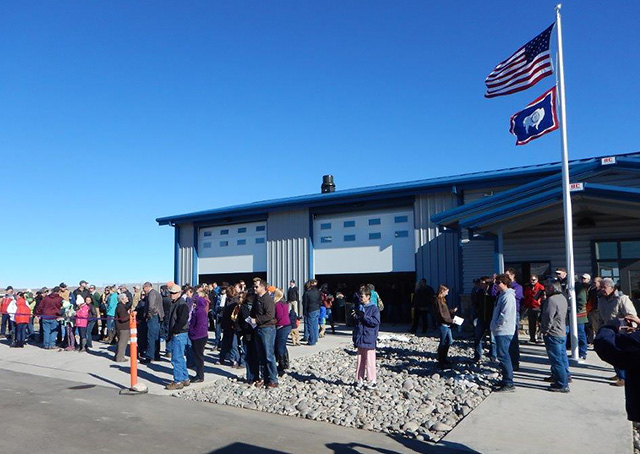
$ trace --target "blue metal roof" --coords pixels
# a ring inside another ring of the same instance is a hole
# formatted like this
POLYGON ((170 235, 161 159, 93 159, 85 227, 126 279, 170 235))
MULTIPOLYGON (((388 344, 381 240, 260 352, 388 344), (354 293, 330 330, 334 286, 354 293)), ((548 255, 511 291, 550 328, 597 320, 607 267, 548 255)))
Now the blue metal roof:
MULTIPOLYGON (((337 191, 324 194, 319 193, 257 202, 158 218, 155 220, 161 225, 185 223, 220 219, 232 216, 245 216, 263 214, 278 209, 314 207, 343 203, 398 197, 436 190, 446 190, 455 186, 462 188, 485 184, 505 184, 511 182, 522 182, 522 178, 532 178, 538 176, 544 176, 560 170, 560 162, 472 173, 448 177, 442 177, 399 183, 381 185, 337 191)), ((572 161, 571 165, 599 163, 604 156, 572 161)), ((627 156, 640 155, 637 151, 636 153, 616 155, 617 160, 627 156)))
MULTIPOLYGON (((460 221, 461 225, 465 225, 471 219, 476 219, 485 215, 492 209, 496 210, 501 206, 513 206, 514 202, 531 200, 544 191, 555 188, 561 188, 562 176, 560 172, 547 177, 507 190, 488 198, 480 200, 445 211, 433 216, 431 220, 439 225, 450 226, 460 221), (462 222, 463 218, 467 221, 462 222)), ((615 164, 602 165, 600 161, 585 163, 577 163, 570 167, 570 177, 572 181, 578 182, 590 177, 605 173, 613 169, 635 172, 640 171, 640 159, 627 157, 617 158, 615 164)))
MULTIPOLYGON (((530 197, 510 203, 501 206, 478 215, 467 218, 460 221, 461 227, 469 229, 480 229, 494 223, 515 217, 526 213, 530 213, 556 204, 562 200, 563 196, 563 191, 561 186, 550 190, 541 192, 530 197)), ((613 201, 624 202, 640 203, 640 189, 584 182, 582 190, 572 192, 572 197, 581 197, 593 199, 601 199, 613 201)))

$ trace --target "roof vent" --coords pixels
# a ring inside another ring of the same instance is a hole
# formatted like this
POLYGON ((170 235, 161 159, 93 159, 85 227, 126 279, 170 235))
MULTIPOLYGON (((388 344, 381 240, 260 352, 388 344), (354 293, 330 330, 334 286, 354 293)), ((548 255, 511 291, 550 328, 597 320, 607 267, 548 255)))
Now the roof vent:
POLYGON ((321 193, 328 193, 335 192, 335 185, 334 180, 332 175, 324 175, 323 177, 323 181, 321 187, 321 193))

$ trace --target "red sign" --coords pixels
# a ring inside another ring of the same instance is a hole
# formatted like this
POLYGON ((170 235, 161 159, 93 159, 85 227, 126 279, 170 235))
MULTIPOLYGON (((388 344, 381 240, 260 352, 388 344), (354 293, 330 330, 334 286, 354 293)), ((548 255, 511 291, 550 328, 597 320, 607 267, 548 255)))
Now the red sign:
POLYGON ((570 191, 572 192, 576 191, 580 191, 584 190, 584 183, 571 183, 570 186, 570 191))
POLYGON ((616 157, 606 157, 601 159, 601 165, 608 165, 615 164, 616 162, 616 157))

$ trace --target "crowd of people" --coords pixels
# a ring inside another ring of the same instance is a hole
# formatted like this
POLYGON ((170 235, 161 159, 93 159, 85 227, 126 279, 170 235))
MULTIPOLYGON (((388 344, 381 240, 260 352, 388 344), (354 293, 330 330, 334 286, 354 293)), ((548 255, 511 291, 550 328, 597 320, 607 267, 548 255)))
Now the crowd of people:
MULTIPOLYGON (((179 389, 204 380, 205 347, 213 330, 213 347, 219 351, 218 364, 246 370, 246 381, 253 386, 274 388, 289 367, 288 340, 295 346, 301 345, 298 310, 304 314, 303 343, 314 346, 330 327, 335 334, 335 308, 344 309, 346 297, 341 291, 332 296, 326 284, 319 286, 315 278, 306 282, 302 296, 294 280, 285 291, 270 285, 263 279, 255 278, 249 288, 244 282, 179 286, 170 281, 156 290, 150 282, 133 286, 133 293, 125 285, 105 287, 102 293, 83 280, 73 292, 63 283, 49 290, 16 292, 9 286, 0 302, 1 334, 11 339, 11 347, 22 348, 28 342, 41 342, 44 349, 89 351, 96 340, 116 344, 114 361, 125 361, 134 312, 139 341, 139 360, 144 363, 160 361, 162 340, 173 367, 173 381, 166 385, 167 389, 179 389), (189 377, 187 367, 194 368, 195 376, 189 377)), ((547 276, 543 282, 534 274, 523 287, 515 279, 515 270, 509 269, 505 274, 477 278, 471 297, 474 362, 481 362, 485 356, 499 364, 502 378, 495 392, 514 392, 513 372, 520 368, 519 334, 521 321, 528 323, 529 343, 544 343, 550 364, 549 390, 562 393, 570 392, 571 376, 567 352, 571 347, 566 269, 557 268, 554 276, 547 276)), ((576 287, 577 323, 579 362, 586 362, 589 343, 615 368, 614 386, 627 386, 627 402, 640 402, 636 397, 639 377, 629 359, 640 352, 640 332, 634 332, 640 321, 632 301, 617 289, 614 280, 582 274, 576 287)), ((355 386, 376 388, 376 345, 384 303, 372 284, 363 284, 352 296, 352 310, 346 316, 353 327, 353 342, 357 352, 355 386)), ((448 352, 453 342, 452 330, 458 310, 447 303, 449 288, 442 284, 435 290, 423 278, 417 283, 412 300, 412 334, 422 322, 422 332, 435 327, 440 337, 436 355, 439 368, 451 367, 448 352)))

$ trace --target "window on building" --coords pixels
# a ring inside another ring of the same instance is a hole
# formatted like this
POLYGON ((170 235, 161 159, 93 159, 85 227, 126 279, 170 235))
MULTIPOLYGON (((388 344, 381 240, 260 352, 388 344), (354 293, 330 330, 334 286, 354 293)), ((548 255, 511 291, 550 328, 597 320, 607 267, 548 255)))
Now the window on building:
POLYGON ((332 243, 332 236, 324 236, 320 238, 322 244, 323 243, 332 243))
POLYGON ((395 238, 407 238, 408 236, 408 231, 404 230, 402 231, 395 231, 395 238))
POLYGON ((377 240, 381 239, 381 233, 379 232, 375 232, 373 233, 369 233, 369 240, 377 240))
POLYGON ((356 236, 354 235, 345 235, 344 237, 344 241, 347 242, 352 242, 356 240, 356 236))
POLYGON ((228 241, 220 241, 220 247, 227 247, 228 245, 228 241))
POLYGON ((212 236, 212 232, 210 231, 204 231, 203 236, 206 237, 210 237, 212 236))
POLYGON ((246 239, 238 239, 237 241, 237 245, 246 245, 246 239))
POLYGON ((396 224, 401 223, 407 223, 408 221, 408 216, 406 215, 402 215, 400 216, 396 216, 394 217, 394 221, 396 224))
POLYGON ((259 237, 261 238, 256 238, 255 241, 256 244, 264 244, 265 242, 265 238, 259 237))
POLYGON ((222 229, 220 233, 222 235, 228 235, 229 233, 229 229, 222 229))
POLYGON ((368 224, 369 226, 380 225, 381 223, 381 219, 379 218, 368 219, 368 224))
POLYGON ((245 227, 240 227, 242 228, 238 228, 238 233, 245 233, 247 232, 247 228, 245 227))
POLYGON ((264 232, 266 230, 266 226, 262 225, 256 227, 256 232, 264 232))
POLYGON ((622 291, 627 294, 632 293, 638 293, 639 285, 638 279, 635 277, 640 269, 640 240, 622 240, 620 241, 598 241, 594 242, 594 249, 597 267, 597 275, 610 278, 620 283, 622 291))
POLYGON ((211 248, 211 242, 204 242, 203 245, 203 249, 207 249, 211 248))
POLYGON ((355 221, 351 220, 352 221, 344 221, 343 226, 345 227, 343 228, 348 228, 355 227, 355 221))
POLYGON ((331 228, 331 223, 321 223, 320 225, 320 229, 323 230, 330 230, 331 228))

